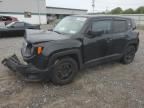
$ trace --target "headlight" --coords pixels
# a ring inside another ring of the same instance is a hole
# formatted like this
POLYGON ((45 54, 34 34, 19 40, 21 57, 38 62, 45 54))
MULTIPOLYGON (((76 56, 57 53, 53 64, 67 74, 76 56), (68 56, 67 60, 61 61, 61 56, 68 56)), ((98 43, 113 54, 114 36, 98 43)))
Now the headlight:
POLYGON ((25 41, 24 43, 23 41, 23 49, 22 47, 24 55, 24 56, 28 57, 32 56, 34 52, 34 48, 32 44, 25 41))
POLYGON ((24 40, 23 45, 22 47, 26 47, 28 44, 26 40, 24 40))

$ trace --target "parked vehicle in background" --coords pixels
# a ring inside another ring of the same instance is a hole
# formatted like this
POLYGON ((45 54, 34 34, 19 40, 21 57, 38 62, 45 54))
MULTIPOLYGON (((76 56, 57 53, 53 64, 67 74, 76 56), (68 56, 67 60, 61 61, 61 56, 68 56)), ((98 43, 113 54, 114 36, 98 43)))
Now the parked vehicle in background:
POLYGON ((40 80, 51 80, 55 84, 62 85, 70 83, 74 78, 78 70, 91 65, 98 64, 114 60, 118 60, 125 64, 129 64, 133 61, 139 45, 139 32, 135 31, 136 27, 132 19, 114 16, 69 16, 60 21, 52 31, 42 32, 41 31, 33 34, 27 34, 22 49, 22 54, 23 58, 27 63, 27 65, 22 64, 15 55, 2 61, 3 64, 13 71, 18 72, 25 76, 26 79, 35 81, 40 80))
POLYGON ((3 28, 0 28, 0 37, 9 37, 20 36, 24 36, 25 34, 25 30, 28 29, 40 29, 40 25, 33 25, 25 22, 15 21, 17 22, 13 22, 5 26, 7 27, 3 28))
POLYGON ((19 29, 17 28, 28 29, 40 29, 40 25, 34 25, 29 23, 17 21, 15 22, 13 22, 5 26, 8 28, 12 28, 19 29))
POLYGON ((6 25, 12 22, 18 21, 18 19, 14 17, 8 16, 0 16, 0 22, 4 22, 5 24, 6 25))

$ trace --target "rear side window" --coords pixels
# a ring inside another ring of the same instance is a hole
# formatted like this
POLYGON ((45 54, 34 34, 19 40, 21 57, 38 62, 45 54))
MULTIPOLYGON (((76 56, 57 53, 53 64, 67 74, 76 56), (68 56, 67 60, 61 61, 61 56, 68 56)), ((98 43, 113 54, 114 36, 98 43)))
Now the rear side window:
POLYGON ((92 24, 92 31, 95 32, 103 32, 105 34, 110 33, 111 29, 111 20, 102 20, 98 21, 94 21, 92 24))
POLYGON ((128 27, 127 29, 127 21, 125 20, 114 20, 113 23, 113 32, 115 33, 119 33, 127 31, 128 27))

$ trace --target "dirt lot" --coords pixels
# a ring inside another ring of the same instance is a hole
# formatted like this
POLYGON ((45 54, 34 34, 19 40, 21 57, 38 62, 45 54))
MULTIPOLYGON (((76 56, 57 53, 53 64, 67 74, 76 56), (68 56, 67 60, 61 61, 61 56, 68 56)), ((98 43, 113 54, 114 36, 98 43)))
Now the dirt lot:
MULTIPOLYGON (((53 84, 44 82, 42 83, 28 83, 21 80, 12 73, 6 68, 0 64, 0 108, 144 108, 144 31, 140 31, 141 35, 140 36, 141 41, 139 50, 133 63, 128 65, 123 65, 119 63, 112 63, 101 65, 81 71, 76 78, 74 82, 68 85, 64 86, 54 86, 53 84)), ((9 56, 15 53, 20 56, 20 50, 21 44, 23 40, 22 38, 7 38, 5 39, 0 39, 0 61, 5 57, 9 56)))

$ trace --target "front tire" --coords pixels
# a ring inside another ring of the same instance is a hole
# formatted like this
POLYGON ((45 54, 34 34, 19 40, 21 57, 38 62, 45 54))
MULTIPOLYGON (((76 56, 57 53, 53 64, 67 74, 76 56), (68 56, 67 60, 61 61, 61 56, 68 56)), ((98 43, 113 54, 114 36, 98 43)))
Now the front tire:
POLYGON ((125 51, 124 55, 121 60, 123 64, 129 64, 133 62, 135 55, 136 51, 136 47, 133 45, 129 46, 128 46, 125 51))
POLYGON ((54 68, 52 72, 52 75, 51 80, 53 84, 58 85, 64 85, 69 83, 72 82, 78 70, 78 66, 76 61, 73 59, 69 57, 65 58, 59 59, 55 61, 54 68))

